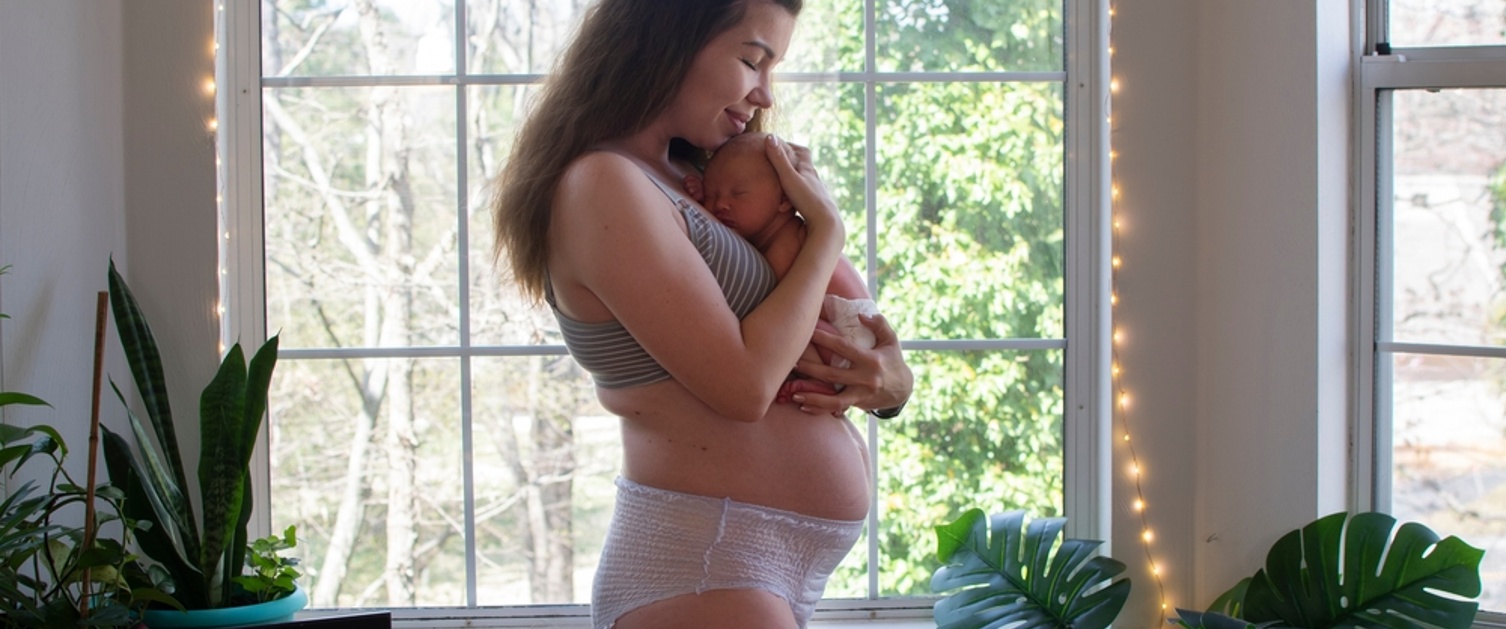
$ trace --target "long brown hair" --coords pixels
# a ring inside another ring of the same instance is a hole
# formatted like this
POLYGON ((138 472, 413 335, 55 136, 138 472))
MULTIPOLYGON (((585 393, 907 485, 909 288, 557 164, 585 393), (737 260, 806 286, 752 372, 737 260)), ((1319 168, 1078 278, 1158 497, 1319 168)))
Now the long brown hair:
MULTIPOLYGON (((602 0, 588 10, 571 44, 558 60, 519 130, 505 166, 494 181, 489 205, 493 213, 496 259, 506 256, 515 279, 525 294, 537 300, 543 296, 546 284, 547 238, 551 208, 561 176, 571 162, 595 144, 641 131, 666 108, 679 89, 697 53, 716 36, 736 26, 743 19, 748 3, 761 0, 602 0)), ((769 0, 798 16, 803 0, 769 0)), ((676 146, 676 154, 688 147, 676 146)))

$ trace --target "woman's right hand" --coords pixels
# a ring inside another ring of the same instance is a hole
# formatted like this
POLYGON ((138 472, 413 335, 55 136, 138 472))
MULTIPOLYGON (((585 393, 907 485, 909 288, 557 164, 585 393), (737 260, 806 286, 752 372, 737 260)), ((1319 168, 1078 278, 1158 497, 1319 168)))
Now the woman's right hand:
POLYGON ((845 236, 844 227, 836 207, 812 162, 811 153, 807 147, 788 143, 770 133, 766 139, 766 153, 778 176, 784 193, 796 210, 806 221, 808 226, 819 230, 836 229, 839 243, 845 236))

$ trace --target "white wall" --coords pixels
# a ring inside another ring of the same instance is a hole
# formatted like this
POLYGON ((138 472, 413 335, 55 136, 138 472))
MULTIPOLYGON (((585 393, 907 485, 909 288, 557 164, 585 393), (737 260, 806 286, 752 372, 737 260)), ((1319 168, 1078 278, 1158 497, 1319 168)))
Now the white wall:
MULTIPOLYGON (((1121 190, 1120 277, 1123 385, 1133 398, 1129 419, 1141 461, 1155 552, 1172 606, 1199 607, 1258 566, 1279 534, 1347 504, 1344 494, 1344 307, 1347 156, 1347 3, 1300 0, 1139 0, 1116 5, 1113 66, 1122 88, 1114 103, 1115 180, 1121 190)), ((104 287, 105 256, 114 253, 160 334, 179 415, 191 416, 197 392, 216 360, 213 153, 205 125, 212 107, 201 86, 209 71, 210 3, 173 0, 125 0, 0 0, 0 263, 17 265, 0 283, 0 308, 16 318, 0 324, 1 388, 35 391, 59 408, 5 420, 86 418, 93 292, 104 287)), ((1126 452, 1116 421, 1113 553, 1128 563, 1136 592, 1118 627, 1161 627, 1157 596, 1140 547, 1126 452)))
MULTIPOLYGON (((197 395, 217 363, 218 327, 212 313, 216 266, 213 142, 205 124, 213 117, 213 100, 203 89, 213 71, 211 3, 168 0, 130 0, 127 12, 124 0, 0 0, 0 247, 0 264, 14 267, 0 282, 0 309, 13 317, 0 323, 0 389, 30 392, 53 403, 53 409, 11 409, 3 420, 23 425, 46 421, 64 427, 65 437, 80 451, 86 442, 90 404, 95 294, 107 288, 107 262, 112 256, 140 301, 159 338, 176 416, 196 417, 197 395)), ((133 388, 111 326, 107 374, 128 390, 133 388)), ((121 428, 120 404, 106 390, 100 412, 108 424, 121 428)))

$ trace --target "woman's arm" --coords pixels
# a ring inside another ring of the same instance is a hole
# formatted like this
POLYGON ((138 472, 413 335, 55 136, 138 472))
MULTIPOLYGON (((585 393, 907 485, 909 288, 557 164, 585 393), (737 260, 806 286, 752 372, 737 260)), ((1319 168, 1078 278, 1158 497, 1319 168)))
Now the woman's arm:
MULTIPOLYGON (((752 422, 764 416, 780 384, 808 341, 804 334, 789 331, 811 329, 819 315, 821 296, 839 254, 842 232, 831 205, 813 207, 814 228, 790 272, 768 297, 741 321, 728 308, 721 289, 686 234, 681 217, 661 191, 627 158, 609 153, 594 153, 578 159, 562 180, 550 229, 550 269, 559 302, 567 315, 586 321, 619 320, 655 359, 680 383, 723 416, 752 422)), ((783 154, 787 172, 798 168, 783 154)))

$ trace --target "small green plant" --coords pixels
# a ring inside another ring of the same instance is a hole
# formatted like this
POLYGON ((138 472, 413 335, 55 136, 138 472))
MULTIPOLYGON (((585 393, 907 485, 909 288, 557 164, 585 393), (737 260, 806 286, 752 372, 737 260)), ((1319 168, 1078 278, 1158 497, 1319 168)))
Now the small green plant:
POLYGON ((250 572, 234 578, 235 583, 259 602, 274 600, 292 593, 295 588, 295 581, 301 574, 297 567, 298 559, 281 556, 279 552, 297 547, 296 526, 289 526, 281 536, 275 534, 253 541, 247 551, 246 562, 250 572))
POLYGON ((1484 552, 1453 536, 1442 539, 1428 527, 1417 523, 1398 524, 1393 516, 1375 512, 1358 513, 1338 512, 1317 520, 1280 538, 1268 552, 1265 567, 1221 596, 1206 613, 1179 609, 1174 624, 1191 629, 1245 629, 1249 627, 1278 627, 1286 629, 1334 629, 1352 627, 1431 627, 1445 629, 1468 629, 1472 624, 1478 609, 1477 598, 1483 589, 1478 568, 1484 552))
MULTIPOLYGON (((0 540, 0 629, 128 626, 149 602, 169 600, 166 594, 152 587, 132 588, 128 582, 143 572, 128 549, 132 534, 150 524, 122 518, 125 494, 111 484, 98 484, 92 491, 71 476, 65 464, 70 450, 58 430, 44 424, 22 427, 0 423, 0 540), (95 505, 93 523, 87 522, 90 502, 95 505), (109 526, 110 536, 100 533, 109 526)), ((0 410, 22 406, 52 406, 34 395, 0 390, 0 410)), ((6 274, 10 266, 0 267, 0 275, 6 274)))
POLYGON ((1056 545, 1065 528, 1066 518, 1038 518, 1025 525, 1023 510, 986 516, 982 510, 972 509, 953 522, 936 527, 939 559, 943 564, 932 577, 932 591, 939 593, 962 588, 937 602, 932 612, 939 629, 978 629, 1009 626, 1024 629, 1104 629, 1116 618, 1131 591, 1129 579, 1111 580, 1126 569, 1122 562, 1095 554, 1099 541, 1066 538, 1056 545))

